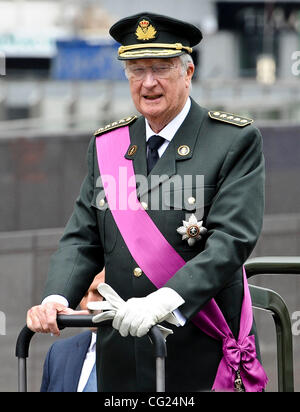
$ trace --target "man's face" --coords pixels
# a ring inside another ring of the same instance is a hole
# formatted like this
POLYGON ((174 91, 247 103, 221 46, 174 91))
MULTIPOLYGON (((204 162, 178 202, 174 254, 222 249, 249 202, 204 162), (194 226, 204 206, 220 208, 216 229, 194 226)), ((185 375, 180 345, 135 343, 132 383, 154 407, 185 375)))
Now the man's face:
POLYGON ((98 292, 97 288, 99 284, 104 282, 105 275, 104 274, 104 270, 97 275, 95 277, 93 281, 85 295, 82 299, 80 303, 80 306, 82 310, 86 310, 87 308, 87 304, 90 302, 99 301, 103 300, 102 296, 98 292))
POLYGON ((180 113, 183 107, 189 94, 189 89, 192 76, 194 72, 194 67, 191 63, 187 72, 183 73, 183 69, 179 57, 167 59, 138 59, 127 62, 127 70, 132 98, 137 109, 150 123, 161 124, 162 128, 180 113), (140 79, 139 71, 145 74, 140 79))

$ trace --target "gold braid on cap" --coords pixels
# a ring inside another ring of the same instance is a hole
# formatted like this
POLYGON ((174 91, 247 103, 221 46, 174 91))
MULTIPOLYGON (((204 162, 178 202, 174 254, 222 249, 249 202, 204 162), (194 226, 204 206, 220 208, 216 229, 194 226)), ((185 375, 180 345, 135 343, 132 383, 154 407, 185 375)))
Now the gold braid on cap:
POLYGON ((191 54, 193 50, 191 47, 185 46, 184 46, 180 43, 171 44, 157 43, 148 43, 146 44, 137 44, 119 47, 118 52, 119 56, 120 55, 128 51, 139 49, 152 48, 159 48, 176 50, 180 51, 181 50, 185 50, 189 53, 191 54))

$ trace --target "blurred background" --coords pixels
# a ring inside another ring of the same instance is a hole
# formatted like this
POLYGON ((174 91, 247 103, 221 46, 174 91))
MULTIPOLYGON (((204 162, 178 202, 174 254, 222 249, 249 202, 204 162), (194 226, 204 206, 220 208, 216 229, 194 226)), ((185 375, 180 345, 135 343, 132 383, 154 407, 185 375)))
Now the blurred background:
MULTIPOLYGON (((71 212, 86 170, 86 153, 89 141, 95 130, 110 122, 136 113, 130 98, 128 85, 116 56, 118 46, 108 35, 108 28, 120 18, 146 10, 183 19, 196 25, 203 31, 204 39, 194 51, 196 67, 192 96, 199 104, 211 110, 222 110, 252 118, 263 134, 267 173, 266 188, 266 206, 263 233, 252 256, 300 255, 300 143, 300 1, 272 1, 152 0, 150 4, 139 0, 100 0, 0 1, 0 314, 6 321, 0 328, 0 391, 17 391, 17 363, 14 352, 16 338, 25 321, 27 309, 40 302, 50 256, 55 250, 63 229, 71 212)), ((270 315, 255 311, 261 342, 262 357, 270 378, 269 391, 277 391, 275 328, 270 315)), ((251 282, 274 289, 286 300, 291 316, 300 309, 300 276, 260 276, 251 282)), ((43 362, 47 349, 55 338, 48 336, 35 336, 31 349, 28 367, 29 391, 39 391, 43 362)), ((295 389, 300 390, 300 330, 294 335, 295 389)), ((79 332, 77 330, 63 331, 63 337, 79 332)))

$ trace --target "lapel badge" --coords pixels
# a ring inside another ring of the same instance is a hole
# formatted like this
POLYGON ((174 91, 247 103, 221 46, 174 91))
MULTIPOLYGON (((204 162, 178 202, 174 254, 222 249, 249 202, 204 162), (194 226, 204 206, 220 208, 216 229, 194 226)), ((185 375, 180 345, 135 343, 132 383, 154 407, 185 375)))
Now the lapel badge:
POLYGON ((153 25, 151 25, 149 21, 145 19, 144 19, 140 21, 135 34, 136 34, 138 40, 142 40, 146 41, 148 40, 155 39, 157 32, 153 25))
POLYGON ((177 234, 178 232, 182 236, 182 240, 187 240, 189 246, 191 247, 198 241, 207 233, 207 229, 203 226, 203 221, 198 222, 196 217, 193 213, 190 217, 188 223, 187 221, 183 221, 183 226, 177 228, 177 234))
POLYGON ((136 145, 132 145, 128 150, 128 156, 132 156, 137 152, 138 146, 136 145))
POLYGON ((178 154, 181 156, 186 156, 190 153, 190 149, 189 146, 185 145, 183 145, 179 147, 178 150, 178 154))

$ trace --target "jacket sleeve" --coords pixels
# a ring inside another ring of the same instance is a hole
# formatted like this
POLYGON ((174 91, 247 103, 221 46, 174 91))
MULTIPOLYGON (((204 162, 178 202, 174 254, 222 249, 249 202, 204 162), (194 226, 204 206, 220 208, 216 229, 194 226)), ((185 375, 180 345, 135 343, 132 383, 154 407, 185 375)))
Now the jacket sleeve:
POLYGON ((262 141, 260 133, 255 127, 251 126, 239 131, 228 151, 218 176, 217 192, 206 218, 207 238, 204 250, 184 265, 165 286, 171 287, 181 295, 186 302, 179 309, 187 319, 191 319, 210 299, 215 297, 234 277, 251 253, 257 241, 261 231, 264 211, 264 159, 262 151, 262 141))
POLYGON ((60 241, 58 250, 52 257, 50 263, 47 281, 43 297, 51 295, 63 295, 68 301, 70 307, 76 308, 92 281, 95 275, 103 269, 104 263, 103 250, 100 239, 97 218, 95 210, 91 205, 94 189, 94 157, 95 139, 93 138, 89 146, 87 157, 88 167, 88 173, 82 184, 79 196, 76 200, 73 213, 67 224, 63 235, 60 241))

